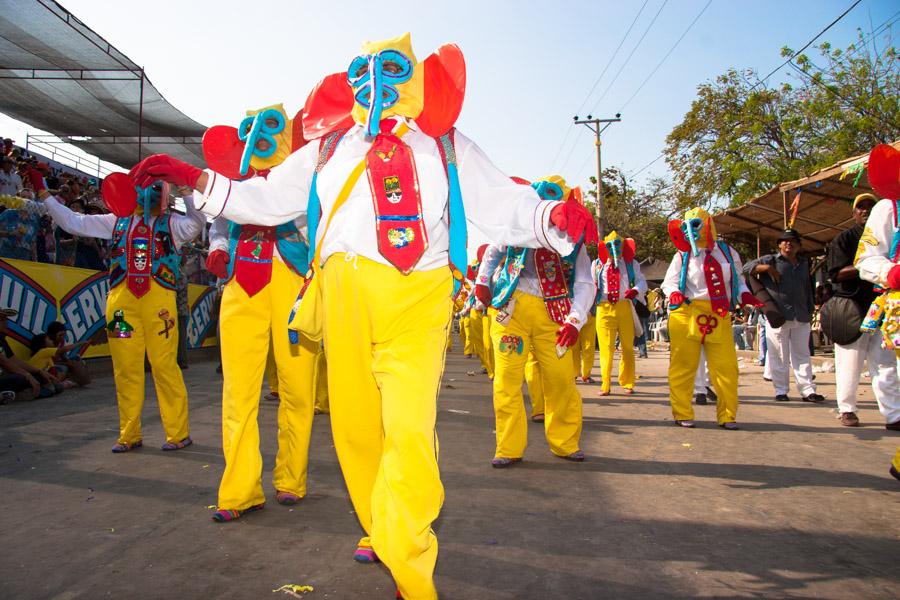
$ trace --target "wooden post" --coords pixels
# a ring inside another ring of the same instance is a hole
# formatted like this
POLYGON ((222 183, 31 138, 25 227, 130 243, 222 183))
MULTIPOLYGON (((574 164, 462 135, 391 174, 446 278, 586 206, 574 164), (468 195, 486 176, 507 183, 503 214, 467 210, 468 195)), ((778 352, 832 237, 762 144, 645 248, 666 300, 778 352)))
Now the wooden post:
POLYGON ((789 193, 786 189, 782 192, 783 198, 783 204, 784 226, 785 230, 788 226, 788 201, 789 193))

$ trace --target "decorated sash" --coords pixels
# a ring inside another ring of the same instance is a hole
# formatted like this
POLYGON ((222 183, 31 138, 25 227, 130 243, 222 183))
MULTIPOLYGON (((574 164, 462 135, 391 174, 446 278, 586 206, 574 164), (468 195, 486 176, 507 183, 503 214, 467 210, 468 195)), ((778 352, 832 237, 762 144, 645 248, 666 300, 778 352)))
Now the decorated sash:
POLYGON ((546 308, 551 320, 562 326, 571 309, 572 302, 569 296, 569 287, 567 283, 560 255, 554 251, 541 248, 533 251, 536 272, 546 308))
POLYGON ((371 191, 376 219, 376 231, 379 252, 388 262, 405 274, 410 274, 428 246, 427 234, 424 222, 419 184, 412 150, 397 136, 389 132, 394 123, 393 119, 382 122, 382 132, 376 138, 366 156, 366 170, 371 191))

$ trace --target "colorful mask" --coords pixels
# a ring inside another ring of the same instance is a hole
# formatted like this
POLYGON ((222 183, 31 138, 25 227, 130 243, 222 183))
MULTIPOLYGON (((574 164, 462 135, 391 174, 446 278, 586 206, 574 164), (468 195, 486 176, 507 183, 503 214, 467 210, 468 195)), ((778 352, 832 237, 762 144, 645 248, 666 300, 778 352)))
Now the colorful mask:
POLYGON ((618 268, 620 259, 630 263, 634 259, 636 247, 635 242, 632 238, 623 238, 618 235, 616 231, 611 231, 604 239, 602 244, 598 245, 598 256, 603 264, 609 259, 611 259, 614 267, 618 268))
POLYGON ((415 121, 420 130, 427 135, 438 137, 446 133, 454 124, 460 113, 464 97, 466 80, 464 59, 459 48, 451 44, 442 46, 422 62, 418 62, 411 46, 410 35, 406 33, 398 38, 364 44, 362 54, 352 60, 347 71, 326 76, 312 91, 303 109, 303 134, 306 139, 317 139, 333 131, 351 127, 355 122, 364 126, 368 135, 378 135, 380 121, 395 114, 415 121))
POLYGON ((134 187, 137 193, 137 204, 134 210, 135 214, 143 217, 145 224, 149 225, 150 217, 159 215, 165 212, 168 206, 168 200, 170 193, 170 186, 167 182, 157 181, 145 188, 134 187))
POLYGON ((881 144, 871 150, 868 161, 868 179, 874 191, 884 198, 895 199, 900 199, 900 152, 891 145, 881 144))
POLYGON ((715 245, 717 237, 714 221, 708 212, 702 208, 696 207, 687 211, 684 216, 684 220, 673 220, 669 222, 668 228, 670 237, 678 250, 683 251, 691 251, 695 256, 699 254, 699 249, 711 249, 715 245))
POLYGON ((566 184, 565 180, 560 175, 552 175, 534 181, 531 185, 537 192, 540 198, 544 200, 551 200, 564 201, 568 200, 572 191, 566 184))

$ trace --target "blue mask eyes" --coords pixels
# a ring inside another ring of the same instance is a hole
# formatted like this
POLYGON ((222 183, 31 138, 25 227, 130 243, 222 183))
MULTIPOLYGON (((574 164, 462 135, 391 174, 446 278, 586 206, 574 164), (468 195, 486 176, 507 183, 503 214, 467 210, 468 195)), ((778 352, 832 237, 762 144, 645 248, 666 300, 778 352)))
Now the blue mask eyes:
POLYGON ((286 123, 284 116, 278 111, 274 109, 267 109, 257 114, 244 118, 239 125, 238 132, 239 139, 245 142, 245 147, 241 158, 240 171, 241 175, 246 175, 249 169, 251 157, 267 158, 273 155, 278 147, 274 136, 279 134, 284 130, 286 123))
POLYGON ((347 74, 349 84, 355 89, 369 82, 374 71, 385 84, 396 85, 404 83, 412 77, 413 67, 411 60, 399 51, 387 49, 373 55, 361 55, 356 57, 349 66, 347 74))
POLYGON ((536 191, 541 199, 546 200, 563 200, 563 190, 558 184, 547 181, 540 181, 532 184, 532 186, 536 191))
POLYGON ((697 218, 696 217, 681 223, 681 231, 687 238, 695 240, 699 238, 700 232, 703 226, 703 219, 697 218))

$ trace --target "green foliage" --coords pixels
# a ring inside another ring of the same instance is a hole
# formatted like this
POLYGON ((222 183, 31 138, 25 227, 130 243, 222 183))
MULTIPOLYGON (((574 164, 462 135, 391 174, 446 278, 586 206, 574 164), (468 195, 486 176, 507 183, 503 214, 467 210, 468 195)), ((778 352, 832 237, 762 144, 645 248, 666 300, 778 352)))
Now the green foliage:
MULTIPOLYGON (((696 98, 684 119, 667 137, 666 160, 674 175, 676 204, 681 208, 691 205, 710 205, 720 198, 732 206, 741 204, 782 182, 796 179, 848 157, 866 152, 878 143, 887 143, 900 139, 900 63, 897 52, 887 39, 881 52, 859 33, 859 42, 843 51, 824 43, 818 46, 820 65, 805 55, 794 56, 792 64, 797 80, 796 85, 783 84, 775 90, 762 82, 755 71, 731 69, 713 82, 700 84, 696 98)), ((786 46, 781 53, 786 58, 795 54, 786 46)))

